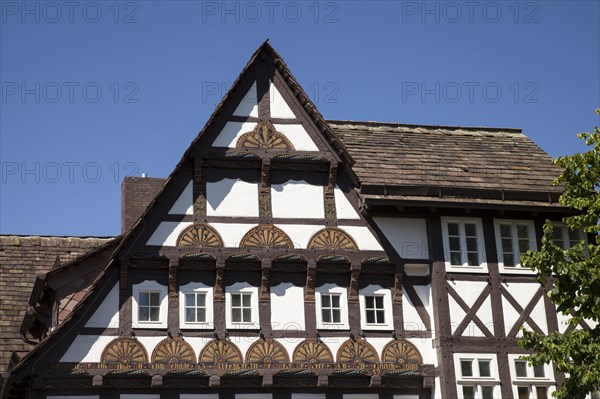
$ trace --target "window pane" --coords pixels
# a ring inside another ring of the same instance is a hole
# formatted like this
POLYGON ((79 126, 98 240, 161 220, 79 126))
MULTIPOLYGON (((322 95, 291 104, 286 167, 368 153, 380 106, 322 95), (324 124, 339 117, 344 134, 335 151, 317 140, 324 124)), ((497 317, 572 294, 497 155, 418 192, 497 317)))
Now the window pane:
POLYGON ((186 308, 186 322, 194 322, 196 321, 194 317, 195 316, 193 308, 186 308))
POLYGON ((139 296, 139 305, 142 306, 148 306, 149 304, 149 293, 140 293, 139 296))
POLYGON ((159 306, 159 293, 157 292, 153 292, 151 293, 150 294, 150 305, 153 306, 159 306))
POLYGON ((331 317, 331 313, 329 309, 322 309, 322 321, 325 323, 330 323, 332 322, 331 317))
POLYGON ((462 257, 460 252, 451 252, 450 255, 450 260, 452 265, 462 265, 462 257))
POLYGON ((476 225, 472 223, 465 223, 465 232, 467 237, 472 236, 470 237, 476 236, 476 225))
POLYGON ((518 387, 518 398, 521 399, 529 399, 529 391, 528 387, 518 387))
POLYGON ((471 266, 477 266, 480 264, 479 261, 478 253, 468 253, 468 265, 471 266))
POLYGON ((516 376, 519 377, 527 377, 527 366, 525 361, 517 360, 515 360, 515 364, 516 376))
POLYGON ((332 303, 332 307, 337 308, 341 307, 340 306, 340 296, 338 295, 334 295, 331 297, 332 303))
POLYGON ((147 307, 139 307, 139 311, 138 318, 139 321, 149 321, 149 308, 147 307))
POLYGON ((471 386, 464 386, 462 387, 463 393, 463 398, 466 399, 474 399, 475 397, 475 387, 471 386))
POLYGON ((479 373, 480 377, 491 377, 490 361, 488 360, 479 360, 479 373))
POLYGON ((246 322, 251 322, 251 309, 249 308, 244 308, 243 311, 243 321, 246 322))
POLYGON ((330 296, 328 295, 322 295, 321 297, 322 303, 322 307, 330 307, 331 305, 330 296))
POLYGON ((494 399, 493 395, 494 391, 494 387, 492 386, 482 386, 482 399, 494 399))
POLYGON ((519 252, 522 254, 526 253, 530 248, 530 244, 528 239, 521 239, 518 241, 519 247, 519 252))
POLYGON ((366 313, 367 323, 375 323, 375 311, 371 310, 367 310, 366 313))
POLYGON ((473 376, 472 367, 472 360, 461 360, 461 368, 462 376, 465 377, 469 377, 473 376))
POLYGON ((528 239, 529 235, 528 230, 529 230, 527 225, 517 225, 517 237, 520 239, 528 239))
POLYGON ((512 239, 511 226, 506 224, 500 224, 500 234, 502 238, 508 238, 512 239))
POLYGON ((365 302, 366 308, 374 308, 374 297, 370 296, 366 296, 368 297, 365 297, 365 302))
POLYGON ((193 307, 195 304, 194 300, 195 300, 194 294, 185 294, 185 306, 188 307, 193 307))
POLYGON ((160 309, 157 307, 151 307, 150 310, 150 321, 159 321, 159 313, 160 309))
POLYGON ((502 247, 502 251, 505 252, 511 252, 513 251, 512 244, 512 240, 509 238, 503 238, 501 241, 502 247))
POLYGON ((232 302, 232 306, 236 306, 237 307, 241 306, 241 301, 240 294, 232 294, 231 296, 232 302))
POLYGON ((241 322, 241 309, 239 308, 232 308, 232 321, 235 322, 241 322))
POLYGON ((381 324, 385 323, 384 316, 384 311, 382 310, 378 310, 377 313, 377 323, 381 324))
POLYGON ((341 317, 340 310, 338 309, 334 309, 332 310, 332 314, 333 322, 336 323, 340 323, 341 321, 341 317))
POLYGON ((537 378, 544 378, 545 376, 545 372, 544 365, 538 365, 534 366, 534 376, 537 378))
POLYGON ((503 253, 503 262, 504 266, 509 267, 514 267, 515 265, 514 259, 514 255, 511 253, 503 253))
POLYGON ((471 238, 467 238, 466 241, 467 247, 467 251, 473 251, 471 252, 477 251, 477 239, 473 237, 471 238))
POLYGON ((536 389, 537 399, 546 399, 548 398, 547 393, 547 387, 536 387, 536 389))
POLYGON ((206 294, 202 293, 198 293, 197 295, 196 293, 197 306, 202 306, 202 307, 206 306, 206 294))
POLYGON ((459 228, 457 223, 448 223, 448 229, 449 235, 454 236, 458 236, 459 234, 459 228))
POLYGON ((251 294, 244 294, 242 297, 243 302, 243 306, 246 307, 250 307, 251 305, 251 294))
POLYGON ((449 240, 450 250, 453 251, 459 251, 460 249, 460 239, 457 237, 450 237, 449 240))
POLYGON ((196 321, 199 322, 206 322, 206 309, 204 308, 198 308, 196 311, 196 321))
POLYGON ((376 306, 379 309, 383 309, 383 297, 381 296, 379 296, 375 298, 376 306))

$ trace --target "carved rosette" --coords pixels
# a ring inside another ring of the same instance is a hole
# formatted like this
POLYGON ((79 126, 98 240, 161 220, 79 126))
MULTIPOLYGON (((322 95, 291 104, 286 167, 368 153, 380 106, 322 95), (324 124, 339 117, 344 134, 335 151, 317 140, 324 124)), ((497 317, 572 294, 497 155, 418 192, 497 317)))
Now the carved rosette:
POLYGON ((130 338, 120 337, 110 342, 105 348, 101 356, 101 363, 148 363, 148 356, 144 347, 139 341, 130 338))
POLYGON ((423 360, 421 355, 417 348, 410 342, 401 339, 389 342, 384 348, 382 354, 382 360, 384 363, 405 364, 422 364, 423 360))
POLYGON ((324 197, 324 203, 325 219, 328 221, 332 221, 336 220, 337 216, 335 198, 333 195, 327 195, 327 193, 324 197))
POLYGON ((246 363, 289 363, 289 357, 284 347, 276 341, 272 339, 260 339, 253 343, 248 350, 246 356, 246 363))
POLYGON ((240 248, 254 247, 269 248, 293 248, 293 243, 289 237, 280 229, 271 224, 261 224, 245 234, 240 243, 240 248))
POLYGON ((355 250, 359 248, 351 237, 341 229, 335 228, 326 228, 316 233, 310 240, 308 245, 308 249, 338 249, 355 250))
POLYGON ((180 339, 166 338, 157 345, 152 354, 152 363, 195 363, 196 357, 194 350, 188 343, 180 339))
POLYGON ((242 363, 242 355, 239 349, 234 344, 227 341, 213 339, 205 345, 200 354, 199 359, 199 363, 208 364, 242 363))
POLYGON ((293 355, 293 361, 299 363, 308 363, 312 364, 321 363, 333 362, 333 356, 329 348, 323 343, 315 339, 308 339, 301 342, 295 349, 293 355))
POLYGON ((373 346, 367 342, 362 340, 354 340, 350 339, 342 344, 337 353, 337 361, 341 363, 379 363, 379 358, 377 353, 373 346))
POLYGON ((268 193, 263 193, 261 192, 259 196, 259 213, 261 217, 266 218, 272 218, 271 196, 270 192, 268 193))
POLYGON ((278 132, 270 121, 260 121, 253 130, 242 135, 238 140, 236 146, 238 148, 269 148, 274 149, 295 150, 292 144, 284 134, 278 132))
POLYGON ((217 231, 213 228, 205 224, 194 224, 183 230, 183 231, 179 236, 177 242, 177 246, 186 247, 223 247, 223 242, 217 231))

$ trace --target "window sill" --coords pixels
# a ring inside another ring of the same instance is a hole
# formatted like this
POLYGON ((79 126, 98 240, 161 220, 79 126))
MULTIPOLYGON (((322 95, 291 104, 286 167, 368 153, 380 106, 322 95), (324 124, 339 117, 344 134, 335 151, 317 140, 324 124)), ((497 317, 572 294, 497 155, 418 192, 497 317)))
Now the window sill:
POLYGON ((367 331, 392 331, 393 329, 393 325, 383 324, 374 325, 376 324, 367 325, 369 324, 365 325, 361 325, 361 329, 367 331))
POLYGON ((467 273, 488 273, 489 271, 487 265, 487 264, 479 266, 463 266, 451 265, 450 263, 446 262, 446 271, 448 272, 467 273))
POLYGON ((259 323, 230 323, 226 325, 227 330, 228 329, 235 330, 258 330, 261 328, 260 327, 259 323))
POLYGON ((211 330, 215 329, 213 323, 181 323, 180 326, 181 329, 186 329, 190 330, 194 329, 203 330, 211 330))
POLYGON ((348 324, 324 324, 320 323, 322 324, 317 324, 317 329, 320 330, 350 330, 350 328, 348 324))
POLYGON ((167 329, 168 327, 166 322, 146 322, 134 321, 136 322, 132 322, 132 328, 137 329, 167 329))
POLYGON ((533 270, 519 266, 511 267, 510 266, 506 267, 499 264, 499 273, 504 274, 518 274, 529 275, 533 275, 537 274, 533 270))

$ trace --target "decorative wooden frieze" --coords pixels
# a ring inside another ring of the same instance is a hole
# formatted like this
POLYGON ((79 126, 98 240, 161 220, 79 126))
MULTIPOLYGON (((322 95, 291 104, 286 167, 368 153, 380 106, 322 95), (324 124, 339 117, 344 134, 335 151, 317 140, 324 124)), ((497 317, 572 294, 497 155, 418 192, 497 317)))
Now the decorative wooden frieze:
POLYGON ((193 224, 182 231, 177 240, 177 247, 223 247, 223 241, 218 232, 210 226, 205 224, 193 224))
POLYGON ((228 341, 219 339, 213 339, 205 345, 200 354, 198 363, 208 365, 213 364, 217 365, 228 364, 238 364, 242 363, 242 356, 241 352, 236 345, 228 341))
POLYGON ((287 352, 283 346, 278 342, 272 339, 260 339, 253 343, 248 350, 246 356, 246 363, 289 363, 289 357, 287 352))
POLYGON ((270 158, 266 157, 267 158, 263 158, 261 170, 261 177, 259 195, 259 217, 265 219, 272 218, 271 191, 269 183, 270 169, 271 162, 270 158))
POLYGON ((315 339, 308 339, 301 342, 295 349, 293 355, 293 362, 298 363, 320 364, 327 363, 331 363, 334 361, 332 353, 325 343, 315 339))
POLYGON ((202 159, 197 157, 194 161, 193 191, 193 209, 195 218, 206 216, 207 212, 206 193, 206 183, 203 179, 202 166, 202 159))
POLYGON ((181 339, 166 338, 157 345, 152 354, 152 363, 187 363, 192 364, 196 362, 196 355, 191 345, 181 339))
POLYGON ((337 249, 354 250, 359 249, 352 237, 339 228, 326 228, 314 234, 312 238, 309 240, 308 249, 337 249))
POLYGON ((268 119, 264 121, 260 121, 254 129, 250 132, 244 133, 238 140, 236 146, 238 148, 260 148, 267 149, 265 148, 288 150, 294 150, 293 145, 285 135, 277 131, 274 126, 268 119))
POLYGON ((337 353, 337 363, 379 363, 379 356, 373 346, 364 340, 349 339, 341 345, 337 353))
POLYGON ((261 224, 245 234, 240 243, 240 248, 256 247, 261 248, 293 248, 293 243, 289 237, 280 229, 271 224, 261 224))
POLYGON ((131 338, 123 337, 119 337, 110 342, 105 348, 101 356, 101 363, 148 363, 148 356, 146 350, 140 342, 131 338))
POLYGON ((382 363, 408 364, 422 364, 423 360, 422 356, 416 347, 411 343, 402 339, 389 342, 384 348, 382 354, 382 363))
POLYGON ((310 302, 315 303, 315 291, 316 269, 316 263, 315 259, 309 259, 307 266, 307 277, 305 291, 305 302, 310 302))
POLYGON ((328 222, 334 222, 337 218, 336 204, 334 195, 325 193, 324 196, 324 202, 325 220, 328 222))

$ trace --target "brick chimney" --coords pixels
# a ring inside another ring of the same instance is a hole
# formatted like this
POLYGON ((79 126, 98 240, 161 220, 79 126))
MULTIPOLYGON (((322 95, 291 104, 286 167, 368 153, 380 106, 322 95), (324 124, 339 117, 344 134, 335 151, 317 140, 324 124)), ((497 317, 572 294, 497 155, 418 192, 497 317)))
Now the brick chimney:
POLYGON ((166 180, 162 178, 136 177, 130 176, 126 176, 122 182, 121 213, 121 232, 124 233, 129 230, 145 210, 148 205, 160 190, 166 180))

